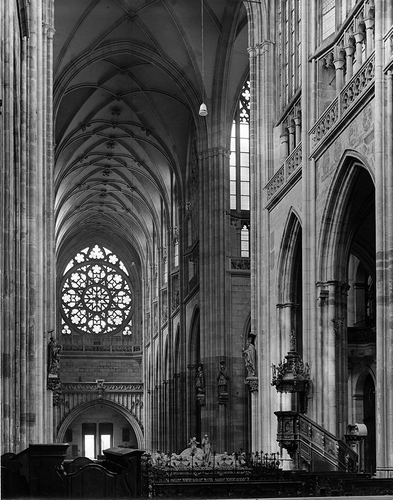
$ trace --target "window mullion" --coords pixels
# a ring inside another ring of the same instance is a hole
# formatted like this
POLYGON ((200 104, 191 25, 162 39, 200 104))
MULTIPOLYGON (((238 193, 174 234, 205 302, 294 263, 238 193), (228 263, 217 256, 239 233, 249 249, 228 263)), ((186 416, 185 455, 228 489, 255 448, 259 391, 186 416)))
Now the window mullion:
POLYGON ((238 109, 236 115, 236 207, 239 212, 241 209, 241 190, 240 161, 241 157, 240 144, 240 109, 238 109))

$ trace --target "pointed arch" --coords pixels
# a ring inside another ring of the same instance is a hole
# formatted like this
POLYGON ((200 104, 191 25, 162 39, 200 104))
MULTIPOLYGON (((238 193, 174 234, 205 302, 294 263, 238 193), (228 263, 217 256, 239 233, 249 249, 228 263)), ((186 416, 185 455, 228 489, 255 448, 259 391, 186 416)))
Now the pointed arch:
POLYGON ((189 349, 189 354, 188 352, 189 359, 189 363, 194 364, 192 363, 197 363, 200 359, 200 312, 199 307, 196 306, 193 312, 192 318, 190 323, 189 338, 189 343, 188 341, 189 349))
POLYGON ((289 348, 289 339, 294 338, 296 342, 296 349, 300 354, 302 351, 303 338, 302 325, 302 316, 303 298, 302 285, 303 281, 302 276, 302 228, 299 217, 293 207, 289 211, 286 225, 284 231, 279 254, 277 279, 278 303, 279 333, 283 339, 283 347, 289 348))
POLYGON ((201 360, 200 320, 200 312, 198 307, 196 307, 190 324, 189 343, 189 364, 188 383, 189 405, 190 410, 189 414, 190 422, 190 430, 192 435, 201 435, 201 412, 196 400, 196 392, 195 385, 196 369, 201 360))
POLYGON ((354 251, 358 250, 364 252, 364 248, 354 241, 354 235, 362 222, 365 215, 375 207, 374 194, 370 189, 370 183, 364 182, 369 178, 374 186, 374 176, 365 159, 355 151, 346 150, 340 161, 328 194, 326 206, 322 219, 321 230, 319 242, 320 256, 318 271, 319 281, 324 282, 333 279, 340 282, 346 282, 347 263, 349 256, 349 249, 352 245, 354 251), (355 191, 362 192, 361 206, 354 207, 354 199, 353 195, 355 191))
POLYGON ((174 338, 174 364, 173 371, 175 375, 179 374, 181 365, 180 341, 180 324, 178 324, 176 328, 176 330, 174 338))
MULTIPOLYGON (((354 382, 348 365, 360 362, 350 349, 349 344, 355 345, 360 325, 355 312, 357 300, 362 299, 364 312, 366 308, 366 293, 361 297, 359 285, 365 290, 365 282, 357 284, 358 271, 360 263, 369 270, 370 280, 366 282, 372 288, 375 282, 376 260, 375 225, 375 189, 374 180, 364 159, 357 153, 347 150, 342 156, 328 190, 325 207, 321 220, 321 226, 318 244, 317 285, 320 289, 319 301, 320 335, 321 354, 326 361, 319 373, 324 396, 321 401, 321 408, 326 419, 328 429, 338 435, 345 433, 348 420, 351 416, 348 410, 348 398, 354 393, 354 382), (342 384, 342 380, 349 381, 349 384, 342 384), (329 380, 328 374, 335 374, 329 380), (350 336, 349 328, 354 328, 350 336)), ((372 339, 372 324, 366 334, 372 339)), ((364 314, 364 328, 368 314, 364 314)))
POLYGON ((181 344, 180 324, 177 324, 174 340, 174 351, 173 374, 173 437, 174 449, 179 449, 181 446, 184 427, 184 419, 183 417, 185 412, 184 403, 184 396, 181 392, 182 388, 180 380, 180 373, 182 368, 181 357, 181 344))
POLYGON ((287 218, 280 249, 278 261, 278 270, 277 277, 278 281, 277 285, 278 295, 278 303, 283 303, 290 302, 293 293, 292 288, 293 284, 294 272, 293 265, 295 260, 296 254, 301 248, 299 250, 299 243, 301 247, 301 238, 302 228, 299 216, 293 207, 291 207, 287 218))
POLYGON ((130 413, 128 409, 117 403, 103 398, 99 399, 98 398, 93 400, 83 403, 74 408, 67 416, 62 423, 57 434, 57 442, 63 442, 64 440, 66 431, 73 421, 80 415, 86 411, 100 405, 106 406, 116 411, 126 419, 135 433, 137 440, 138 448, 143 449, 144 447, 144 440, 143 431, 137 419, 130 413))
POLYGON ((247 337, 250 335, 251 331, 251 310, 249 314, 244 325, 243 333, 243 337, 245 340, 245 344, 247 341, 247 337))

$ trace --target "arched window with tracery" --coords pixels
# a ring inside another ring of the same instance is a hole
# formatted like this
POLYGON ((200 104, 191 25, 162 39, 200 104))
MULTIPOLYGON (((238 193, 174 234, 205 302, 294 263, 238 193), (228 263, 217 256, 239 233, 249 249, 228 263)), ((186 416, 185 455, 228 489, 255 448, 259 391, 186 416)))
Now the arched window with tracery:
POLYGON ((281 108, 284 109, 299 89, 301 84, 301 5, 300 0, 280 0, 276 3, 277 9, 277 18, 278 22, 277 39, 278 61, 278 78, 279 84, 278 89, 281 108))
POLYGON ((249 232, 250 226, 249 222, 250 204, 250 82, 248 79, 243 86, 232 124, 231 134, 230 177, 230 206, 233 225, 238 228, 236 240, 236 245, 237 249, 236 254, 242 257, 250 258, 250 236, 249 232))
POLYGON ((230 209, 239 212, 250 210, 250 138, 249 134, 250 130, 250 82, 246 81, 243 87, 232 125, 231 136, 230 176, 230 209))
POLYGON ((79 334, 96 336, 121 334, 126 335, 132 335, 132 319, 133 313, 132 286, 128 269, 115 253, 103 246, 96 244, 78 251, 74 257, 70 260, 64 271, 60 286, 61 294, 61 319, 62 323, 61 330, 63 335, 79 334))

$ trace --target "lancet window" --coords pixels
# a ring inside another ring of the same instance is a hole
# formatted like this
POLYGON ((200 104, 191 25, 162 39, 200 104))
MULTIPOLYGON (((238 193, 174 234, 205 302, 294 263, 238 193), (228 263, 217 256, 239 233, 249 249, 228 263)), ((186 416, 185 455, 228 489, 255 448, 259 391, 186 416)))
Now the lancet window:
POLYGON ((279 87, 281 107, 285 107, 300 87, 301 83, 301 71, 300 67, 301 61, 301 7, 300 0, 281 0, 277 3, 278 13, 277 11, 278 27, 278 57, 279 65, 278 69, 279 87))
POLYGON ((323 41, 331 35, 331 34, 335 33, 336 27, 342 24, 347 16, 356 4, 356 0, 321 0, 321 37, 323 41))
POLYGON ((250 82, 247 80, 243 87, 232 125, 231 136, 230 176, 230 208, 238 212, 245 211, 249 211, 250 207, 250 140, 249 136, 250 126, 250 82))

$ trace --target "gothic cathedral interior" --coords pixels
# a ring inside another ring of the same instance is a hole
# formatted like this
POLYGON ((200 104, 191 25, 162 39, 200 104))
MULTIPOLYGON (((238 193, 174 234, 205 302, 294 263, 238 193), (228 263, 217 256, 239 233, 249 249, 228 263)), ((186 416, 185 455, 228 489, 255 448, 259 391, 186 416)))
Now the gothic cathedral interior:
POLYGON ((199 444, 207 433, 214 452, 279 452, 281 467, 313 470, 324 455, 334 466, 336 448, 346 445, 357 451, 360 469, 382 478, 393 478, 393 6, 392 0, 4 0, 0 3, 1 315, 1 453, 19 453, 33 443, 69 443, 67 457, 99 458, 105 448, 118 447, 181 453, 194 436, 199 444), (314 451, 308 455, 295 443, 294 428, 313 433, 314 451))

